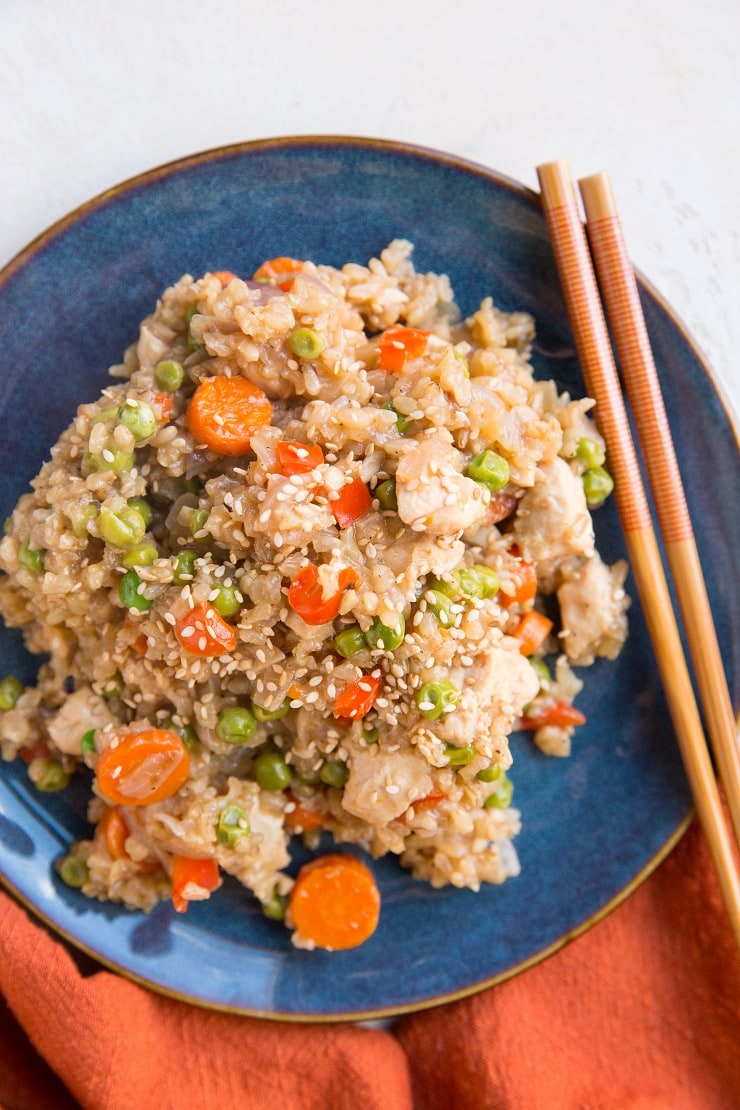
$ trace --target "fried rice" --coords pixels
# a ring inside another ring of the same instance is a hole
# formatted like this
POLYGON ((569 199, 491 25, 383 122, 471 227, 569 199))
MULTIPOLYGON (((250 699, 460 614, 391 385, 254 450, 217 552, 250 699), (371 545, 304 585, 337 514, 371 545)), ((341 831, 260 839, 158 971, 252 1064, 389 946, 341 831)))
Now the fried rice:
MULTIPOLYGON (((414 271, 411 244, 397 239, 367 265, 281 260, 250 282, 228 273, 187 276, 165 291, 99 399, 82 406, 10 518, 0 548, 0 611, 7 625, 22 628, 29 651, 47 656, 35 685, 15 692, 0 716, 2 756, 24 758, 40 789, 56 789, 76 773, 91 777, 90 836, 70 848, 83 894, 145 910, 172 896, 176 859, 213 860, 276 917, 291 893, 291 838, 317 846, 324 835, 377 857, 392 853, 419 881, 475 889, 519 873, 514 844, 521 817, 512 804, 510 732, 524 726, 544 753, 565 757, 581 717, 573 704, 583 682, 572 669, 618 655, 627 635, 626 564, 605 565, 595 547, 593 475, 605 482, 603 441, 590 416, 591 399, 573 399, 531 371, 534 320, 526 313, 501 311, 489 298, 462 320, 447 277, 414 271), (105 789, 95 770, 106 751, 153 730, 176 736, 187 758, 187 776, 174 792, 152 801, 139 783, 121 795, 105 789), (263 406, 244 446, 222 450, 232 414, 215 411, 211 437, 199 437, 196 391, 218 379, 250 382, 263 406), (109 835, 113 809, 124 831, 109 835)), ((218 895, 194 881, 184 902, 218 895)))

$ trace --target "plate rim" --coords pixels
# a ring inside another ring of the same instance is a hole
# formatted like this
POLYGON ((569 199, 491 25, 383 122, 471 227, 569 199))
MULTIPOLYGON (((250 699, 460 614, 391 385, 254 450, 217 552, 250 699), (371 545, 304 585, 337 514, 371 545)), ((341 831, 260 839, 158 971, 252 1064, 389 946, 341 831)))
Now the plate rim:
MULTIPOLYGON (((401 140, 328 133, 310 133, 258 138, 217 145, 174 158, 134 174, 92 196, 44 228, 0 267, 0 290, 51 243, 70 228, 118 198, 190 168, 255 153, 337 146, 393 155, 405 155, 472 174, 506 190, 541 211, 541 197, 537 191, 513 177, 477 161, 427 145, 401 140)), ((655 853, 619 891, 591 915, 530 956, 494 976, 432 998, 375 1009, 337 1013, 268 1011, 246 1006, 221 1003, 163 986, 118 964, 115 960, 104 956, 56 922, 22 893, 0 868, 0 883, 24 909, 64 942, 125 979, 165 997, 212 1011, 275 1021, 295 1023, 332 1023, 382 1020, 429 1009, 474 995, 534 967, 602 921, 642 885, 683 838, 695 815, 693 804, 655 853)), ((679 334, 710 383, 740 452, 740 423, 709 360, 683 320, 650 279, 635 267, 638 286, 653 300, 679 334)))

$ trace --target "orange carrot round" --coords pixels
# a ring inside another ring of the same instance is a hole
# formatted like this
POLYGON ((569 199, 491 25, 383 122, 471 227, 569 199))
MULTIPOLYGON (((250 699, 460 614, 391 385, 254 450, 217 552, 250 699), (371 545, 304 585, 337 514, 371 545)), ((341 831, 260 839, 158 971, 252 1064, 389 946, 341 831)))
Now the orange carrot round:
POLYGON ((276 446, 276 453, 279 467, 282 474, 288 477, 309 472, 324 462, 323 449, 318 445, 308 445, 294 441, 279 441, 276 446))
POLYGON ((191 900, 203 900, 204 893, 209 894, 221 885, 221 879, 217 862, 212 858, 197 858, 176 856, 173 861, 172 882, 172 902, 177 913, 185 913, 191 900))
POLYGON ((350 854, 332 853, 315 859, 301 868, 290 896, 289 907, 291 923, 301 938, 329 951, 354 948, 365 942, 374 932, 378 924, 380 908, 380 895, 371 870, 358 858, 350 854))
POLYGON ((253 275, 255 281, 275 282, 283 291, 288 292, 292 288, 294 277, 302 268, 302 262, 287 256, 279 256, 263 263, 253 275))
POLYGON ((191 654, 202 657, 218 656, 233 651, 237 644, 237 636, 232 626, 210 604, 201 603, 177 620, 174 626, 176 637, 183 648, 191 654))
POLYGON ((525 613, 512 635, 520 641, 520 652, 527 656, 532 655, 542 644, 549 634, 553 626, 553 622, 538 611, 533 609, 525 613))
POLYGON ((309 563, 300 570, 292 580, 288 593, 288 600, 291 607, 307 624, 318 625, 332 621, 338 616, 342 598, 345 591, 358 585, 359 580, 355 571, 350 568, 343 568, 338 575, 338 590, 328 598, 324 596, 317 565, 309 563))
POLYGON ((182 739, 174 730, 151 728, 125 734, 118 742, 104 750, 98 758, 95 771, 99 792, 112 805, 140 806, 162 801, 176 793, 188 778, 190 771, 190 758, 182 739))
POLYGON ((381 680, 379 676, 365 675, 359 680, 348 684, 336 698, 333 707, 333 713, 336 718, 358 720, 364 717, 370 710, 375 702, 381 680))
POLYGON ((390 372, 400 372, 408 359, 421 357, 426 351, 427 342, 430 332, 424 330, 398 325, 394 325, 386 330, 380 337, 378 343, 379 360, 381 368, 390 372))
POLYGON ((272 406, 263 391, 245 378, 220 376, 204 379, 197 388, 186 411, 186 424, 198 443, 206 446, 219 454, 231 456, 243 455, 249 451, 251 436, 258 428, 269 425, 272 415, 272 406))
POLYGON ((357 478, 343 487, 339 492, 338 497, 330 502, 331 509, 338 524, 343 529, 352 525, 369 510, 372 504, 372 496, 361 478, 357 478))

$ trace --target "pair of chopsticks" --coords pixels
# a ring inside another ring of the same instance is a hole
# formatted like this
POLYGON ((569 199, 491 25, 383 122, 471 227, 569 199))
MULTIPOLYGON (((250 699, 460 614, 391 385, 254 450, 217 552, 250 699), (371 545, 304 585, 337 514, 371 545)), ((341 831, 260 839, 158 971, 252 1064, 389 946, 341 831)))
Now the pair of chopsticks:
POLYGON ((633 271, 627 252, 611 185, 605 173, 582 178, 578 183, 586 218, 585 229, 567 162, 555 161, 537 167, 544 211, 587 390, 596 401, 596 421, 605 440, 615 483, 615 495, 629 556, 696 809, 709 847, 736 939, 740 946, 740 877, 735 863, 733 840, 726 822, 649 509, 602 304, 603 299, 644 458, 705 717, 736 840, 740 844, 740 750, 735 719, 674 448, 633 271))

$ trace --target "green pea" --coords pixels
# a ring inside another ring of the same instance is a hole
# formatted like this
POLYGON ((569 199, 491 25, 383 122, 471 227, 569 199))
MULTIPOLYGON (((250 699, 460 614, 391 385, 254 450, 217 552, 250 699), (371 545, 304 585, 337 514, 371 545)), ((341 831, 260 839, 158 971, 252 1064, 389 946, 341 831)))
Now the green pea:
POLYGON ((470 763, 475 757, 475 750, 472 744, 460 747, 450 744, 446 746, 445 751, 450 766, 464 766, 470 763))
POLYGON ((192 331, 191 325, 192 319, 199 311, 197 303, 193 303, 187 308, 184 315, 184 320, 187 331, 187 344, 190 351, 198 350, 202 345, 201 342, 197 340, 192 331))
POLYGON ((99 513, 99 506, 89 501, 88 503, 74 510, 72 520, 72 533, 78 538, 86 538, 89 533, 88 526, 92 521, 96 519, 99 513))
POLYGON ((140 593, 138 588, 142 585, 142 581, 135 569, 129 569, 119 582, 119 599, 124 608, 148 611, 152 605, 152 600, 140 593))
POLYGON ((483 782, 491 782, 498 781, 504 773, 500 764, 496 764, 479 770, 476 774, 476 779, 483 782))
POLYGON ((40 549, 33 549, 29 547, 28 543, 25 541, 20 544, 18 554, 18 563, 35 575, 40 575, 44 572, 45 566, 45 552, 40 549))
POLYGON ((83 758, 88 754, 94 753, 96 752, 95 741, 95 728, 86 731, 83 735, 80 742, 80 752, 83 758))
POLYGON ((596 466, 585 471, 582 476, 583 486, 587 504, 591 508, 597 508, 602 505, 612 492, 614 488, 614 482, 610 474, 602 466, 596 466))
POLYGON ((66 885, 72 888, 81 889, 89 879, 89 870, 86 863, 77 856, 70 854, 62 859, 59 863, 57 868, 59 876, 66 885))
POLYGON ((0 711, 7 711, 13 709, 25 688, 23 684, 14 675, 7 675, 0 682, 0 711))
POLYGON ((183 494, 193 494, 197 495, 201 492, 202 486, 196 478, 193 477, 189 478, 183 478, 181 481, 181 490, 183 494))
POLYGON ((576 457, 583 462, 590 468, 602 466, 605 460, 605 452, 601 444, 590 438, 586 437, 580 437, 577 443, 576 450, 576 457))
POLYGON ((461 569, 458 573, 458 579, 460 587, 464 596, 479 599, 485 599, 495 596, 499 588, 499 578, 495 571, 483 565, 477 564, 469 568, 461 569))
POLYGON ((174 392, 181 387, 184 379, 184 370, 182 364, 176 360, 162 360, 155 366, 154 377, 157 387, 165 392, 169 393, 174 392))
POLYGON ((210 602, 217 611, 224 617, 228 617, 236 615, 242 609, 242 603, 239 599, 236 587, 232 585, 221 585, 217 587, 219 593, 210 602))
POLYGON ((549 682, 551 678, 551 676, 547 665, 543 659, 530 657, 529 660, 531 666, 537 675, 541 684, 549 682))
POLYGON ((118 419, 132 434, 137 442, 145 441, 157 431, 157 419, 153 408, 148 402, 129 398, 118 410, 118 419))
POLYGON ((427 579, 427 591, 433 591, 451 599, 459 598, 461 591, 457 573, 453 573, 451 579, 442 579, 431 574, 427 579))
POLYGON ((119 406, 115 405, 111 406, 108 406, 100 411, 94 416, 91 418, 90 425, 91 427, 102 423, 108 423, 117 420, 118 410, 119 406))
POLYGON ((383 511, 392 511, 396 512, 398 508, 395 479, 391 478, 383 481, 377 485, 374 491, 374 497, 378 500, 380 507, 383 511))
POLYGON ((191 535, 202 542, 209 542, 213 537, 206 531, 206 525, 211 512, 205 508, 194 509, 191 515, 189 524, 191 535))
POLYGON ((115 512, 107 506, 101 508, 97 523, 98 531, 102 539, 112 546, 123 549, 133 548, 141 542, 146 531, 146 525, 143 515, 135 508, 127 505, 115 512))
POLYGON ((455 614, 453 610, 453 603, 452 599, 436 590, 427 590, 424 595, 424 599, 426 603, 427 611, 433 613, 440 625, 445 628, 453 627, 455 620, 455 614))
POLYGON ((242 836, 250 835, 251 829, 248 817, 243 808, 235 804, 230 804, 223 809, 219 816, 216 835, 219 843, 228 847, 233 847, 242 836))
POLYGON ((495 452, 486 450, 474 456, 467 465, 465 472, 467 476, 482 484, 492 491, 497 491, 501 489, 508 483, 510 475, 510 468, 507 460, 495 452))
POLYGON ((443 681, 426 683, 416 692, 416 703, 420 714, 427 719, 436 720, 455 709, 460 699, 460 693, 451 682, 444 680, 443 681))
POLYGON ((142 516, 148 529, 153 521, 153 510, 148 500, 143 497, 131 497, 126 501, 129 506, 138 510, 142 516))
POLYGON ((100 453, 90 452, 86 453, 85 460, 92 469, 103 472, 110 471, 117 475, 123 474, 133 468, 135 460, 134 453, 119 446, 110 436, 100 453))
POLYGON ((391 411, 395 413, 397 418, 396 423, 398 431, 403 434, 407 429, 410 423, 409 418, 398 412, 392 401, 389 400, 381 406, 383 410, 391 411))
POLYGON ((403 643, 405 635, 405 621, 403 615, 399 613, 397 626, 392 628, 382 623, 378 617, 374 618, 370 627, 365 634, 365 638, 369 647, 373 649, 393 650, 403 643))
POLYGON ((379 729, 374 725, 363 730, 363 739, 368 746, 378 743, 379 737, 379 729))
POLYGON ((149 566, 153 564, 159 555, 157 548, 150 544, 146 543, 141 543, 125 552, 121 559, 122 566, 129 569, 139 566, 149 566))
POLYGON ((344 658, 349 658, 365 648, 366 644, 365 635, 359 625, 352 625, 338 633, 334 638, 334 645, 337 652, 344 658))
POLYGON ((287 906, 287 897, 280 894, 276 891, 269 901, 262 903, 262 913, 269 919, 277 921, 282 921, 285 919, 287 906))
POLYGON ((220 710, 218 717, 215 731, 218 739, 225 743, 236 745, 244 743, 252 738, 256 730, 256 720, 248 708, 240 706, 227 706, 220 710))
POLYGON ((258 704, 252 700, 251 705, 252 712, 257 721, 262 722, 268 722, 278 720, 286 716, 290 709, 290 699, 285 698, 281 704, 274 710, 268 710, 258 704))
POLYGON ((105 680, 102 689, 102 696, 107 699, 112 699, 120 697, 125 688, 124 682, 120 672, 116 672, 105 680))
POLYGON ((61 763, 55 760, 40 757, 33 760, 28 767, 28 776, 39 791, 46 793, 55 793, 64 790, 69 784, 70 776, 64 769, 61 763))
POLYGON ((260 753, 256 758, 254 764, 254 773, 256 781, 262 789, 273 792, 279 792, 283 790, 290 784, 292 777, 291 769, 279 751, 273 750, 267 750, 260 753))
POLYGON ((299 327, 290 334, 289 343, 292 352, 299 358, 310 360, 318 358, 326 346, 322 336, 312 329, 305 327, 299 327))
POLYGON ((198 556, 194 550, 190 549, 184 549, 178 553, 173 574, 173 583, 178 585, 192 581, 195 576, 195 563, 198 556))
POLYGON ((322 766, 319 773, 320 780, 326 785, 337 788, 343 787, 346 783, 349 776, 349 771, 346 763, 337 761, 327 761, 322 766))
POLYGON ((484 801, 484 808, 507 808, 511 802, 514 788, 513 784, 506 774, 502 773, 498 780, 498 784, 495 790, 484 801))
POLYGON ((192 724, 181 725, 177 725, 172 718, 168 718, 163 721, 163 726, 175 731, 179 735, 188 751, 193 751, 198 748, 200 742, 200 738, 196 730, 192 724))
POLYGON ((459 352, 454 351, 454 356, 458 362, 460 362, 462 366, 464 375, 466 378, 470 378, 470 373, 469 362, 466 356, 459 352))

